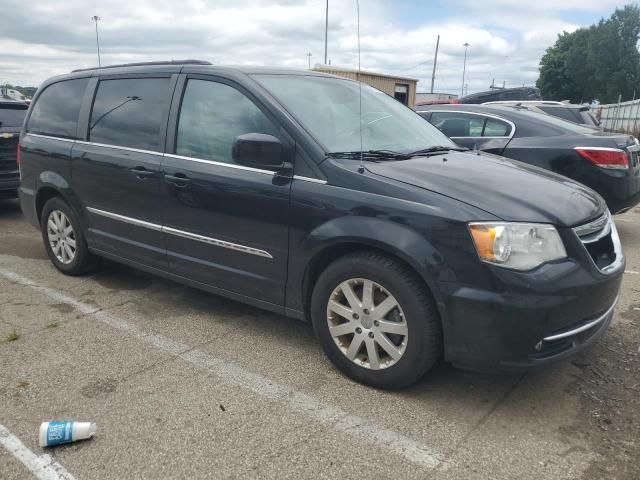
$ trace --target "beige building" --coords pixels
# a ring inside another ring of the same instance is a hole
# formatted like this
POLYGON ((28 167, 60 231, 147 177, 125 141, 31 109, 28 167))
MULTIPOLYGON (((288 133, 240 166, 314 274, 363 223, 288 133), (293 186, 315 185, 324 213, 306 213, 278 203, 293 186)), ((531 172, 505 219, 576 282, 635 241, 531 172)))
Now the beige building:
POLYGON ((416 88, 418 80, 414 78, 396 76, 362 70, 359 74, 357 70, 341 68, 329 65, 317 65, 311 70, 335 75, 355 80, 359 79, 363 82, 372 86, 382 91, 395 98, 402 103, 412 108, 415 106, 416 98, 416 88))

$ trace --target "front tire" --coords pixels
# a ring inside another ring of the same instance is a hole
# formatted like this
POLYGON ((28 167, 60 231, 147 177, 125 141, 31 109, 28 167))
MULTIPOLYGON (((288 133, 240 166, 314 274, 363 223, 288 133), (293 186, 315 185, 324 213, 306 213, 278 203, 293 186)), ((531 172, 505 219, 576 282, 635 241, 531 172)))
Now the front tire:
POLYGON ((94 267, 95 257, 89 252, 84 234, 75 212, 64 200, 58 197, 53 197, 46 202, 43 208, 40 221, 41 231, 45 248, 49 257, 56 268, 64 274, 75 276, 89 272, 94 267))
POLYGON ((441 356, 442 346, 441 322, 434 302, 424 283, 414 272, 393 258, 376 252, 358 252, 344 257, 331 264, 319 277, 313 291, 311 303, 311 314, 314 330, 326 354, 335 366, 356 381, 378 388, 387 389, 403 388, 415 382, 425 374, 441 356))

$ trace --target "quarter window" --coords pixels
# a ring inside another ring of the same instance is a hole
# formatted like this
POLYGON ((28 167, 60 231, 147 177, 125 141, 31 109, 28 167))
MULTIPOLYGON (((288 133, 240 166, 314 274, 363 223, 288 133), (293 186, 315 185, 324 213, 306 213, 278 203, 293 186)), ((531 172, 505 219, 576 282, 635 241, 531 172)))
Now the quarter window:
POLYGON ((483 136, 488 137, 496 137, 509 136, 511 128, 509 124, 499 120, 491 118, 487 118, 483 133, 483 136))
POLYGON ((27 131, 32 133, 67 138, 75 138, 77 129, 78 117, 88 80, 87 78, 57 82, 49 86, 38 96, 28 123, 27 131))
POLYGON ((188 80, 181 107, 176 142, 176 154, 227 163, 232 163, 232 145, 237 136, 249 133, 258 133, 278 136, 277 128, 253 102, 233 87, 221 83, 195 79, 188 80))
POLYGON ((165 121, 170 95, 169 89, 170 83, 170 78, 143 78, 139 79, 120 79, 100 81, 94 102, 89 127, 89 140, 93 142, 156 151, 163 150, 161 130, 165 127, 165 121))

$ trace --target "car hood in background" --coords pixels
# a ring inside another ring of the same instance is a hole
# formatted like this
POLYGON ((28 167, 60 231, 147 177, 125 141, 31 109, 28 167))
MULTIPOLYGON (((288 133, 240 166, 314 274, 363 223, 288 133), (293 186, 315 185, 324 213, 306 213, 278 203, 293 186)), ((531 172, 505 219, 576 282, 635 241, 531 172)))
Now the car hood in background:
POLYGON ((505 158, 478 152, 450 152, 444 155, 436 155, 428 157, 417 157, 409 160, 369 163, 366 167, 371 173, 426 189, 458 200, 481 209, 506 221, 515 221, 552 224, 564 227, 579 225, 602 214, 607 207, 599 195, 586 187, 560 175, 505 158))

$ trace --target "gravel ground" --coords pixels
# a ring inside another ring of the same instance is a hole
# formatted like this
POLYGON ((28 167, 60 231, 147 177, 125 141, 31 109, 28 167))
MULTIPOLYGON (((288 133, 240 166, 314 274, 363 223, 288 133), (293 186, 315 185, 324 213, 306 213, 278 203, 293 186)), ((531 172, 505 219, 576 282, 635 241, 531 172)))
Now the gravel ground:
POLYGON ((640 399, 640 207, 616 218, 628 261, 620 299, 610 331, 593 348, 570 360, 536 373, 493 375, 465 372, 441 363, 413 388, 394 393, 377 391, 351 382, 333 369, 316 343, 310 325, 265 312, 108 262, 94 275, 73 279, 59 274, 48 261, 38 233, 24 221, 16 203, 0 201, 0 479, 35 478, 34 469, 47 479, 180 478, 371 478, 506 479, 521 478, 575 479, 640 479, 640 399), (36 445, 38 424, 55 418, 97 421, 98 431, 94 439, 44 451, 36 445))

